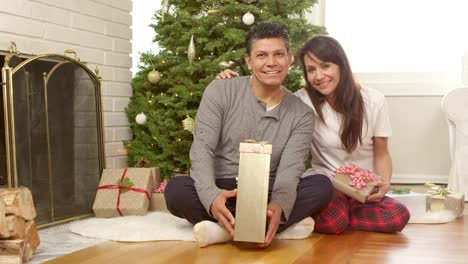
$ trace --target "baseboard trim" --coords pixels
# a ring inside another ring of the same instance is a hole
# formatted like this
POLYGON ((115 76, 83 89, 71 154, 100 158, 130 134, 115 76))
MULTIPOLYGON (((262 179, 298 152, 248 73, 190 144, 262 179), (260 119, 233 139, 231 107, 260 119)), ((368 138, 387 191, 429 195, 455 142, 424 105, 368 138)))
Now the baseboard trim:
POLYGON ((430 182, 430 183, 447 184, 448 182, 448 175, 425 174, 424 174, 395 174, 392 176, 391 183, 394 184, 422 184, 430 182))

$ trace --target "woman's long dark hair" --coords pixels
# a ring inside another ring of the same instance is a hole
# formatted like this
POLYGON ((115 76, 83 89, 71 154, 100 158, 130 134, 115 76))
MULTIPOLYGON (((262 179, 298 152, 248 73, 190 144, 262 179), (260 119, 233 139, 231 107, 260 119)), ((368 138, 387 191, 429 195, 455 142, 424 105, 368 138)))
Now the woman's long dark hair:
POLYGON ((340 79, 335 93, 333 109, 339 113, 342 114, 343 118, 341 126, 340 136, 343 148, 349 153, 356 149, 358 143, 362 143, 362 133, 365 116, 364 104, 359 85, 354 79, 347 56, 338 41, 331 37, 327 36, 315 36, 307 41, 304 45, 298 52, 297 56, 301 63, 306 81, 305 87, 317 113, 321 121, 326 124, 323 115, 322 108, 326 98, 322 94, 315 90, 307 80, 307 70, 305 66, 304 58, 310 54, 314 55, 319 59, 325 62, 331 62, 339 66, 340 74, 340 79))

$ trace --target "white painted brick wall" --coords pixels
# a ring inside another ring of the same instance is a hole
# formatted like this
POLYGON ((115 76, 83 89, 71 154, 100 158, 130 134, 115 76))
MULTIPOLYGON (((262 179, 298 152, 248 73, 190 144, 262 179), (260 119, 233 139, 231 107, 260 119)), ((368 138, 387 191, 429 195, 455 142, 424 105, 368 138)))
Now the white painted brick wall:
POLYGON ((132 94, 132 88, 124 83, 114 82, 107 82, 104 86, 104 87, 103 91, 106 96, 113 96, 130 97, 132 94))
POLYGON ((127 115, 123 112, 106 112, 108 113, 104 113, 104 122, 105 126, 118 127, 124 126, 128 126, 129 124, 127 115))
POLYGON ((80 42, 79 35, 80 34, 76 34, 76 30, 75 30, 71 28, 57 25, 53 24, 47 24, 43 26, 44 30, 44 33, 43 38, 46 40, 71 44, 80 42))
POLYGON ((123 127, 121 128, 114 129, 114 140, 117 141, 123 140, 126 141, 131 140, 133 135, 131 130, 132 129, 123 127))
POLYGON ((0 16, 0 32, 5 32, 17 34, 23 36, 31 37, 36 38, 40 38, 43 36, 42 23, 38 21, 31 19, 14 15, 7 14, 1 13, 0 16))
MULTIPOLYGON (((31 18, 36 20, 48 22, 59 25, 66 26, 70 26, 71 22, 71 11, 64 10, 59 8, 38 3, 31 3, 31 18)), ((14 2, 13 0, 9 2, 14 2)))
MULTIPOLYGON (((101 34, 97 34, 92 32, 84 31, 80 31, 78 35, 79 42, 78 42, 81 46, 105 50, 113 49, 113 45, 114 41, 113 39, 101 34)), ((124 41, 128 42, 128 39, 124 41)))
POLYGON ((114 39, 113 42, 113 48, 112 50, 117 52, 128 53, 130 54, 132 51, 132 44, 126 40, 118 39, 114 39))
POLYGON ((116 98, 118 99, 114 99, 114 106, 113 111, 118 112, 123 112, 127 106, 129 104, 130 100, 129 98, 124 99, 116 98))
POLYGON ((98 18, 81 14, 73 14, 72 17, 72 27, 74 28, 97 33, 104 34, 105 28, 105 23, 103 19, 98 18))
MULTIPOLYGON (((94 70, 97 65, 100 69, 100 74, 102 78, 102 96, 106 150, 106 167, 111 168, 127 167, 127 153, 122 142, 131 139, 131 132, 126 114, 124 110, 132 94, 131 83, 131 56, 131 22, 132 0, 0 0, 0 51, 6 51, 11 41, 15 41, 20 52, 29 55, 33 55, 49 53, 64 54, 64 50, 69 49, 75 50, 80 60, 94 70)), ((86 127, 92 121, 82 112, 83 118, 77 125, 86 127)))
POLYGON ((7 13, 25 17, 30 17, 31 15, 31 2, 29 1, 22 0, 12 1, 2 0, 0 7, 0 11, 7 13))

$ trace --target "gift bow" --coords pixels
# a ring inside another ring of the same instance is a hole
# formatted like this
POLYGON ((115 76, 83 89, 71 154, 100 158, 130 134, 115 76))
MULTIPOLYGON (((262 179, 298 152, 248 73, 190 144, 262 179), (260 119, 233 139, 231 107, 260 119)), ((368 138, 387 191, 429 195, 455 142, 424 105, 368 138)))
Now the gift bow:
POLYGON ((392 188, 391 189, 391 193, 396 194, 408 194, 412 191, 411 190, 410 188, 400 187, 394 187, 392 188))
POLYGON ((364 170, 353 164, 346 164, 342 166, 335 170, 334 175, 339 174, 348 174, 351 178, 350 182, 349 180, 349 185, 358 190, 366 187, 367 185, 366 181, 376 181, 379 179, 378 176, 373 173, 373 171, 369 170, 364 170))
POLYGON ((248 139, 243 142, 248 143, 257 143, 263 146, 269 144, 269 142, 267 141, 258 141, 258 142, 254 139, 248 139))
POLYGON ((438 185, 431 183, 426 183, 425 186, 429 187, 430 190, 429 190, 425 193, 435 198, 444 198, 448 195, 454 193, 448 188, 444 188, 438 185))

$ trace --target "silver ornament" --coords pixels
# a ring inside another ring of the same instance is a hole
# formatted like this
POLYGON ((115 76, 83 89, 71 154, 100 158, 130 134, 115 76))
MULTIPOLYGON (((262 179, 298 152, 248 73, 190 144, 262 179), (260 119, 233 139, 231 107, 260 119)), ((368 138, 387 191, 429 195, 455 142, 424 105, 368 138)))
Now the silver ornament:
POLYGON ((195 47, 193 35, 192 34, 188 49, 188 56, 189 64, 191 65, 195 57, 195 47))
POLYGON ((143 113, 139 113, 136 117, 135 120, 138 124, 142 125, 146 122, 147 116, 142 112, 143 113))
POLYGON ((247 25, 251 25, 255 22, 255 18, 254 15, 249 12, 248 12, 244 14, 242 18, 243 23, 247 25))

